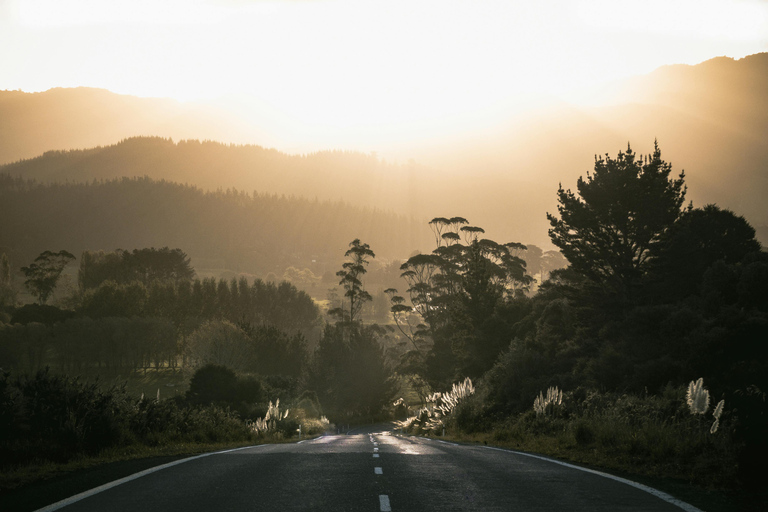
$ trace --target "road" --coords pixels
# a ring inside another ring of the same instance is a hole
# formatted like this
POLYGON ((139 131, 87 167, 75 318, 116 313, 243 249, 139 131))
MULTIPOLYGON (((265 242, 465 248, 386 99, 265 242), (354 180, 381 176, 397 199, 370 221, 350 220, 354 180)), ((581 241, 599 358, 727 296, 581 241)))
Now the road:
POLYGON ((458 445, 434 440, 397 435, 378 429, 361 429, 346 435, 333 435, 295 444, 263 445, 185 459, 103 486, 99 492, 92 491, 39 510, 132 512, 261 511, 420 511, 537 511, 602 512, 643 511, 698 512, 695 508, 656 491, 551 460, 487 447, 458 445))

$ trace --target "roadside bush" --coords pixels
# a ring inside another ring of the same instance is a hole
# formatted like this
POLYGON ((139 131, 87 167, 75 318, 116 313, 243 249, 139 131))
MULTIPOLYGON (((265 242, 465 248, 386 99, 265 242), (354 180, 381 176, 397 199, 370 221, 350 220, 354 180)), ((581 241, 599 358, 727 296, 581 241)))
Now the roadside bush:
POLYGON ((101 391, 96 383, 87 384, 66 376, 52 375, 47 369, 30 376, 11 377, 7 372, 0 376, 2 395, 0 416, 3 433, 0 437, 0 452, 2 460, 9 462, 17 462, 41 456, 56 461, 64 461, 79 453, 93 454, 102 449, 122 442, 126 434, 122 420, 128 411, 128 403, 124 388, 114 387, 101 391))
POLYGON ((129 398, 123 385, 100 389, 98 382, 85 383, 76 378, 53 374, 47 369, 30 375, 11 376, 8 372, 0 372, 0 459, 4 467, 38 461, 64 462, 80 455, 93 455, 104 449, 135 444, 157 446, 175 442, 184 443, 195 442, 202 443, 248 441, 254 439, 253 433, 236 413, 216 405, 202 406, 188 406, 183 399, 163 400, 142 397, 138 399, 129 398))

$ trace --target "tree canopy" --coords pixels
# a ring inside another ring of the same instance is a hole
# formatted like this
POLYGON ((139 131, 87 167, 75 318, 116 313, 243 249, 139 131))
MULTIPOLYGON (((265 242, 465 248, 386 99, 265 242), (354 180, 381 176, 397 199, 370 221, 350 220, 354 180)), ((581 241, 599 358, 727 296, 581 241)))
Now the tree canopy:
POLYGON ((658 143, 654 143, 653 154, 638 158, 629 146, 614 159, 609 156, 595 158, 594 172, 578 179, 576 192, 558 187, 558 215, 546 214, 551 226, 549 235, 554 245, 560 249, 574 270, 596 283, 607 286, 620 295, 631 296, 633 287, 649 264, 650 252, 661 236, 678 218, 685 197, 684 172, 676 179, 671 179, 672 165, 662 160, 658 143))
POLYGON ((25 284, 33 295, 35 295, 41 304, 45 303, 53 292, 64 269, 70 261, 74 260, 75 256, 64 250, 55 253, 51 251, 45 251, 38 256, 29 266, 20 268, 26 277, 25 284))

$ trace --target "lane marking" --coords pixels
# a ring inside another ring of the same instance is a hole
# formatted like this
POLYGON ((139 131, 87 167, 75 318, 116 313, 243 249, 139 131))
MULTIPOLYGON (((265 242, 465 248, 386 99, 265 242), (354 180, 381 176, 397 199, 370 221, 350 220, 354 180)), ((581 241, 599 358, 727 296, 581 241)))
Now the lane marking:
POLYGON ((375 467, 374 470, 375 474, 380 475, 384 474, 383 473, 383 469, 380 467, 375 467))
POLYGON ((388 495, 379 495, 380 509, 381 512, 391 512, 391 508, 389 499, 388 495))
POLYGON ((267 445, 256 445, 202 454, 195 456, 175 461, 147 469, 142 471, 83 492, 60 501, 39 509, 33 512, 50 512, 55 511, 79 501, 112 488, 139 478, 158 471, 187 462, 213 455, 228 453, 245 449, 262 447, 267 445))
POLYGON ((379 458, 379 454, 378 453, 374 453, 373 456, 373 458, 379 458))
POLYGON ((374 452, 378 452, 379 450, 379 448, 375 447, 373 448, 374 452))
POLYGON ((648 486, 623 478, 599 471, 578 466, 554 459, 538 455, 517 451, 488 446, 482 446, 482 448, 520 455, 537 459, 557 464, 566 467, 601 476, 618 482, 623 483, 650 494, 660 499, 678 507, 688 512, 705 512, 700 509, 688 503, 682 501, 668 494, 648 486))

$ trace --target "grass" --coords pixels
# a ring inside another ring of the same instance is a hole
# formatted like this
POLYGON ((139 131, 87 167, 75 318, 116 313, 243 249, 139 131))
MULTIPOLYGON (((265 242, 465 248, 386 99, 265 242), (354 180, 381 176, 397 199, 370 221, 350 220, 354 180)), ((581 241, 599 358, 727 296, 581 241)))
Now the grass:
POLYGON ((573 439, 561 436, 537 436, 525 439, 513 439, 498 431, 468 434, 447 434, 443 439, 462 444, 490 446, 546 456, 576 465, 607 473, 663 491, 706 512, 762 512, 768 502, 768 491, 732 489, 708 486, 691 482, 690 478, 663 467, 642 464, 630 457, 614 457, 609 453, 596 447, 589 449, 579 448, 573 439))

